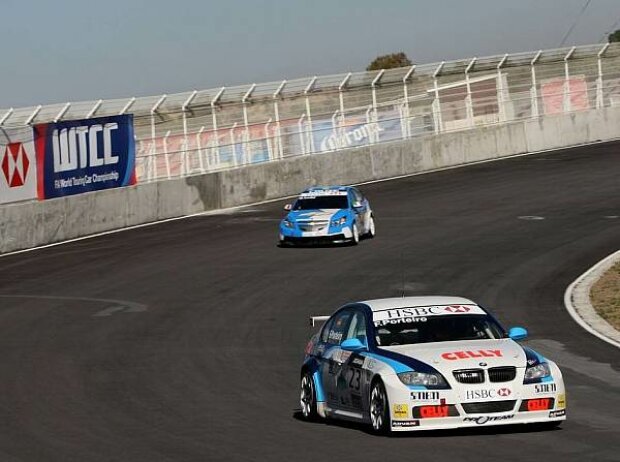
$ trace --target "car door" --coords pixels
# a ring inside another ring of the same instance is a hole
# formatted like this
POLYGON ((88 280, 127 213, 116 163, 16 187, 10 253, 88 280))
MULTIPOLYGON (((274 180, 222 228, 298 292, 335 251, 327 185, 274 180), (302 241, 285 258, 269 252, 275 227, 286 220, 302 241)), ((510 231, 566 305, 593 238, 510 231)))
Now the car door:
POLYGON ((348 358, 349 352, 345 352, 340 348, 340 344, 347 334, 352 312, 348 309, 344 309, 335 314, 332 318, 325 326, 321 334, 322 350, 320 364, 320 370, 321 380, 329 408, 335 408, 339 407, 340 398, 338 391, 338 380, 341 380, 343 363, 348 358))
MULTIPOLYGON (((339 375, 336 380, 338 390, 339 406, 347 410, 361 412, 363 411, 364 403, 363 397, 368 394, 368 378, 366 372, 363 368, 365 359, 363 355, 363 351, 355 352, 344 352, 341 359, 345 359, 339 371, 339 375)), ((358 309, 353 309, 346 336, 342 340, 358 338, 366 347, 368 345, 367 338, 367 331, 366 318, 363 312, 358 309)))

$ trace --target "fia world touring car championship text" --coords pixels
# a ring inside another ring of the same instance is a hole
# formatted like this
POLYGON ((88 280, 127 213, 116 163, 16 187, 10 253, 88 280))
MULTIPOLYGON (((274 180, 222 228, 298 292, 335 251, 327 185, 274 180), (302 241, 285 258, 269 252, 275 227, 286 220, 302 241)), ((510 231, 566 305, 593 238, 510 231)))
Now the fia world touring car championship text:
POLYGON ((98 174, 86 175, 78 177, 73 177, 62 179, 54 180, 54 185, 55 189, 61 189, 69 187, 80 186, 85 186, 91 184, 109 181, 118 181, 119 177, 119 173, 115 170, 110 172, 102 174, 98 174))

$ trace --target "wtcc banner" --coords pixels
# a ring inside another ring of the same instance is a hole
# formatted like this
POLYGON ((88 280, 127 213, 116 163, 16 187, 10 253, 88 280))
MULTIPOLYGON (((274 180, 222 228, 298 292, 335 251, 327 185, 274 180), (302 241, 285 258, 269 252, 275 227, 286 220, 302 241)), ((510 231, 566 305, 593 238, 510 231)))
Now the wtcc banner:
POLYGON ((135 145, 132 115, 117 116, 35 125, 34 136, 38 173, 37 191, 39 200, 136 184, 135 169, 135 145))

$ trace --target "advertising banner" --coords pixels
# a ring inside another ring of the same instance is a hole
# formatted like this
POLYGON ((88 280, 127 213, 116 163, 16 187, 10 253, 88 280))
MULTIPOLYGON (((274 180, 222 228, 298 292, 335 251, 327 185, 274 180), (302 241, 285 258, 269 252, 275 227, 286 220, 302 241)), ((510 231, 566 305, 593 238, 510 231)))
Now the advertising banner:
POLYGON ((132 114, 91 119, 35 125, 34 136, 38 173, 38 183, 37 187, 39 200, 131 185, 136 184, 135 167, 135 146, 132 114))
POLYGON ((0 204, 12 202, 36 199, 37 195, 37 169, 34 145, 32 141, 32 132, 29 128, 28 130, 22 130, 16 133, 8 133, 5 131, 0 132, 0 204))

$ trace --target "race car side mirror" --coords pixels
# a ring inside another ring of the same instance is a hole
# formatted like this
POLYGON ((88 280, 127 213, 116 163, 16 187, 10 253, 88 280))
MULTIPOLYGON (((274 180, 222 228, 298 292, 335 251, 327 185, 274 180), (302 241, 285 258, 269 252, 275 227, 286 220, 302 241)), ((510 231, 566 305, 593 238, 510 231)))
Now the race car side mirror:
POLYGON ((366 348, 362 342, 357 338, 350 338, 352 339, 347 339, 342 342, 340 346, 343 350, 350 351, 356 351, 365 350, 366 348))
POLYGON ((355 208, 359 208, 363 206, 362 202, 356 201, 354 201, 352 205, 354 209, 355 208))
POLYGON ((511 339, 516 341, 518 340, 522 340, 528 337, 528 333, 526 329, 522 327, 513 327, 509 329, 508 335, 511 339))
POLYGON ((289 204, 284 205, 284 210, 287 211, 291 211, 292 209, 292 204, 288 203, 289 204))

